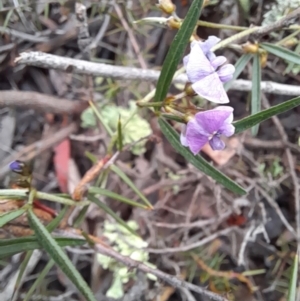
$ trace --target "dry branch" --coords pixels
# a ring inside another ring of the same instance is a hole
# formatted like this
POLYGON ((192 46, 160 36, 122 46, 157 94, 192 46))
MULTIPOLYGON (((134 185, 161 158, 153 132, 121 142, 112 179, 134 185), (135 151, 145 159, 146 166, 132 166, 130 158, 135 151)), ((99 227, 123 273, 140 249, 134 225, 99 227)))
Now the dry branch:
MULTIPOLYGON (((23 52, 15 61, 16 64, 24 64, 47 69, 53 69, 80 74, 105 77, 117 79, 130 80, 134 80, 155 82, 159 79, 160 72, 155 70, 151 70, 128 67, 116 66, 105 64, 96 63, 48 54, 40 52, 23 52)), ((296 86, 281 84, 267 81, 265 82, 261 82, 261 88, 262 92, 276 94, 295 96, 300 96, 300 87, 296 86)), ((251 91, 252 86, 252 82, 247 80, 235 80, 232 85, 231 90, 244 91, 251 91)), ((187 82, 187 78, 185 74, 182 74, 175 78, 173 82, 184 84, 187 82)))
POLYGON ((26 91, 21 91, 5 90, 0 92, 0 107, 24 107, 27 109, 32 109, 44 112, 59 114, 70 114, 79 113, 83 110, 86 105, 82 102, 78 101, 74 101, 67 99, 57 97, 36 92, 26 91))

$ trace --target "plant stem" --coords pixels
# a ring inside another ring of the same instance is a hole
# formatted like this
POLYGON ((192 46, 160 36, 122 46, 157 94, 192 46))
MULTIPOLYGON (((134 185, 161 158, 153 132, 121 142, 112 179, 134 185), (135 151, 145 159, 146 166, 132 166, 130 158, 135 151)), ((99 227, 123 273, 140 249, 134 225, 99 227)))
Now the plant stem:
POLYGON ((136 102, 137 106, 142 107, 162 107, 164 103, 162 102, 137 102, 137 104, 136 102))
POLYGON ((235 26, 231 25, 221 24, 209 22, 199 20, 197 23, 197 25, 198 25, 211 28, 228 29, 240 31, 246 30, 249 28, 247 27, 235 26))

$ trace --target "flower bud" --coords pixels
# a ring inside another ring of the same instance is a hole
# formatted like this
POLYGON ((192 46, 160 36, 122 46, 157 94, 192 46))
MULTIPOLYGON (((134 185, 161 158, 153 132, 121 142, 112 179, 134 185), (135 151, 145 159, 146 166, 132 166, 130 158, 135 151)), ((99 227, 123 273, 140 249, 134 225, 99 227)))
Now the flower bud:
POLYGON ((170 17, 167 21, 166 23, 170 29, 179 29, 181 26, 181 22, 180 22, 172 17, 170 17))
POLYGON ((261 51, 263 52, 260 52, 259 57, 260 55, 260 64, 262 68, 265 68, 267 63, 268 55, 269 54, 265 51, 261 51))
POLYGON ((175 11, 176 7, 172 2, 171 0, 159 0, 159 4, 156 5, 164 12, 168 14, 172 14, 175 11))
POLYGON ((297 45, 299 42, 300 41, 296 38, 291 38, 289 39, 283 43, 281 45, 285 47, 291 47, 297 45))
POLYGON ((244 53, 257 53, 259 48, 258 44, 253 44, 249 42, 246 43, 242 45, 242 50, 243 48, 244 53))

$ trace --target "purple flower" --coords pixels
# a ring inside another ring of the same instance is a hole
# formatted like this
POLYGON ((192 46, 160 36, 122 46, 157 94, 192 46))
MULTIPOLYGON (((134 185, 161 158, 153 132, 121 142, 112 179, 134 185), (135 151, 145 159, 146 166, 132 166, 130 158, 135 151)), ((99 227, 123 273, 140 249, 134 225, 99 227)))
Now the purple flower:
POLYGON ((24 163, 20 161, 16 160, 16 161, 11 162, 9 165, 10 170, 16 173, 22 173, 24 167, 24 163))
POLYGON ((192 83, 193 90, 200 96, 210 101, 217 103, 228 103, 229 100, 226 92, 222 84, 232 79, 235 68, 232 64, 224 64, 227 59, 223 56, 216 56, 210 49, 221 40, 215 36, 211 36, 204 42, 193 41, 191 44, 191 50, 190 54, 184 57, 183 61, 189 81, 192 83))
POLYGON ((222 150, 225 148, 225 144, 220 138, 221 134, 227 137, 233 136, 235 130, 234 126, 231 124, 233 120, 233 108, 228 106, 220 106, 213 109, 197 113, 184 127, 181 134, 180 140, 182 145, 188 147, 195 156, 204 146, 208 142, 213 150, 222 150))

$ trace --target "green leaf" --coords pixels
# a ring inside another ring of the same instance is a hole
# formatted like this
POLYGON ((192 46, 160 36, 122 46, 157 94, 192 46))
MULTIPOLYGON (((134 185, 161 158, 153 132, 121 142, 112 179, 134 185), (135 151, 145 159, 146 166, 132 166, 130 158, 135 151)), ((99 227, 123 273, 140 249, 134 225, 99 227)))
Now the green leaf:
POLYGON ((30 288, 25 297, 23 300, 24 301, 30 301, 30 299, 35 290, 42 282, 47 275, 48 273, 54 265, 56 263, 51 259, 44 268, 39 274, 39 275, 36 280, 30 288))
POLYGON ((144 205, 138 203, 130 199, 116 193, 110 191, 106 189, 97 187, 90 187, 89 189, 89 193, 92 194, 97 194, 112 198, 119 201, 132 206, 141 208, 146 209, 148 209, 148 205, 147 207, 144 205))
POLYGON ((105 212, 113 218, 121 225, 133 234, 137 236, 137 235, 133 229, 127 225, 127 223, 122 219, 112 210, 105 204, 95 197, 94 195, 90 194, 88 195, 88 199, 89 199, 105 212))
POLYGON ((283 59, 294 63, 299 65, 300 63, 300 55, 290 50, 277 45, 274 45, 270 43, 261 43, 260 46, 267 51, 272 54, 283 59))
POLYGON ((118 150, 121 151, 122 151, 123 147, 123 137, 122 130, 121 115, 119 115, 119 117, 117 129, 117 133, 118 137, 117 141, 118 143, 117 142, 118 150))
POLYGON ((199 155, 195 156, 191 153, 188 149, 181 145, 180 141, 179 136, 169 123, 164 120, 160 118, 159 123, 161 130, 175 150, 183 156, 187 160, 197 168, 204 173, 209 176, 224 186, 228 189, 236 193, 241 195, 246 194, 245 190, 225 175, 216 169, 200 156, 199 155))
MULTIPOLYGON (((254 57, 253 61, 252 78, 252 83, 251 104, 251 115, 253 115, 260 112, 261 110, 261 91, 260 87, 261 79, 261 72, 260 59, 259 54, 255 54, 254 57)), ((256 136, 258 132, 259 124, 258 124, 251 128, 252 132, 252 136, 256 136)))
POLYGON ((111 165, 110 168, 113 172, 117 174, 130 188, 139 196, 142 201, 143 199, 143 201, 147 207, 152 208, 152 206, 150 202, 147 199, 135 185, 125 173, 119 168, 115 165, 111 165))
POLYGON ((58 226, 64 217, 66 213, 69 208, 66 205, 60 212, 46 227, 47 229, 50 233, 54 231, 58 226))
MULTIPOLYGON (((296 73, 296 75, 299 71, 300 66, 298 63, 295 67, 295 64, 292 62, 290 62, 287 67, 285 71, 284 70, 284 75, 285 75, 291 72, 292 70, 295 75, 295 72, 294 70, 298 71, 296 73)), ((299 43, 296 48, 295 51, 296 54, 300 54, 300 43, 299 43)))
POLYGON ((243 54, 238 60, 235 65, 235 71, 233 75, 233 78, 228 82, 224 84, 224 88, 227 92, 229 90, 232 85, 232 84, 244 70, 247 64, 253 56, 252 54, 243 54))
POLYGON ((300 105, 300 97, 298 97, 287 101, 280 104, 264 110, 254 115, 249 116, 242 119, 233 123, 235 127, 235 134, 239 133, 248 129, 254 126, 255 125, 260 123, 278 114, 283 113, 300 105))
POLYGON ((33 212, 33 211, 29 209, 28 216, 32 229, 34 230, 40 244, 46 250, 50 257, 54 260, 57 265, 66 275, 75 286, 82 294, 88 301, 97 301, 93 294, 91 290, 78 271, 65 253, 60 247, 45 227, 33 212))
POLYGON ((289 286, 288 292, 288 296, 287 301, 294 301, 296 300, 297 290, 298 269, 299 262, 298 252, 298 250, 297 253, 294 258, 294 262, 293 263, 291 276, 289 286))
MULTIPOLYGON (((188 43, 198 21, 200 16, 203 3, 203 0, 194 0, 181 26, 172 42, 163 64, 162 68, 157 84, 154 99, 155 102, 159 102, 164 101, 176 70, 179 63, 184 53, 186 46, 188 43)), ((155 109, 158 110, 158 108, 155 109)))
POLYGON ((4 225, 17 218, 26 212, 26 208, 22 208, 12 211, 8 212, 1 215, 0 216, 0 228, 4 226, 4 225))
MULTIPOLYGON (((41 246, 38 241, 36 237, 30 236, 32 237, 25 237, 13 239, 8 239, 0 240, 0 258, 5 258, 13 255, 19 253, 23 252, 37 249, 41 249, 41 246)), ((78 246, 83 245, 87 242, 83 239, 65 238, 57 238, 55 239, 58 245, 62 247, 71 246, 78 246)))

